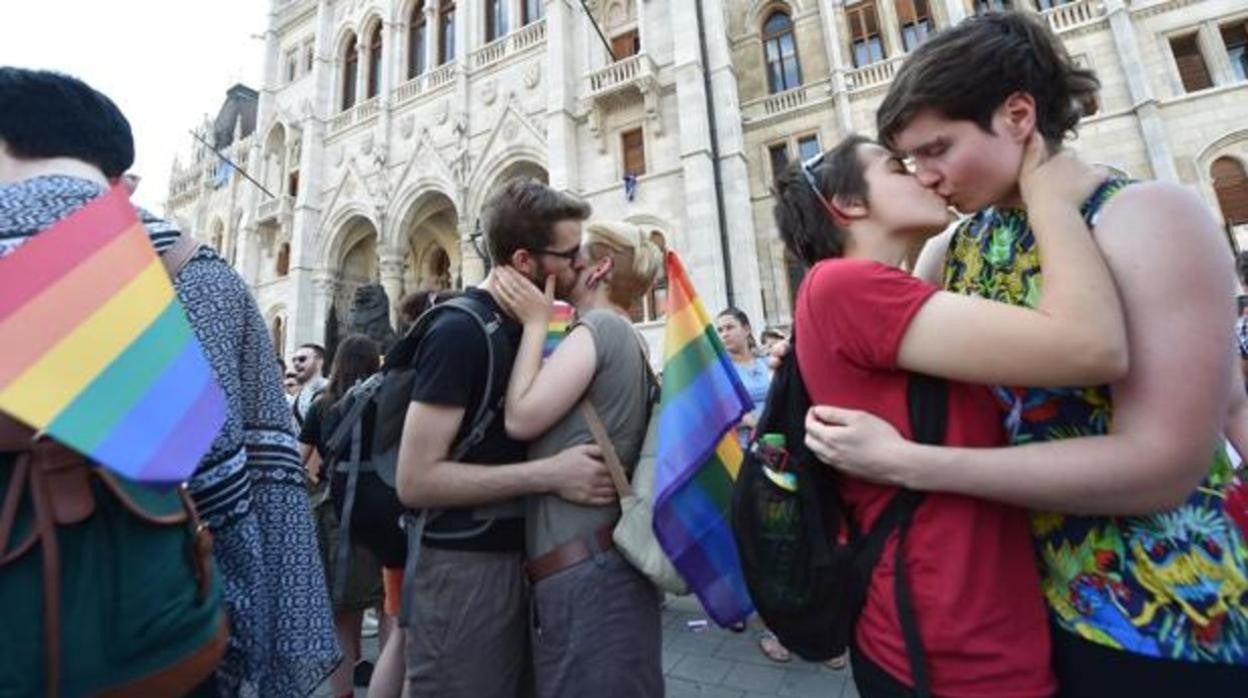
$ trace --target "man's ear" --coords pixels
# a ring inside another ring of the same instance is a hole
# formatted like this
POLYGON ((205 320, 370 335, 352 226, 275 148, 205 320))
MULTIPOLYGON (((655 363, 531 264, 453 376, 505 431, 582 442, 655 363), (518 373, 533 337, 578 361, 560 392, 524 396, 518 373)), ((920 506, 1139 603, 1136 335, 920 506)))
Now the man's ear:
POLYGON ((1021 91, 1010 94, 996 110, 995 120, 1000 127, 1003 135, 1015 142, 1022 143, 1026 141, 1036 129, 1036 105, 1034 97, 1028 92, 1021 91))
POLYGON ((519 249, 514 251, 508 261, 508 266, 512 267, 526 276, 531 278, 536 267, 537 261, 535 256, 525 249, 519 249))

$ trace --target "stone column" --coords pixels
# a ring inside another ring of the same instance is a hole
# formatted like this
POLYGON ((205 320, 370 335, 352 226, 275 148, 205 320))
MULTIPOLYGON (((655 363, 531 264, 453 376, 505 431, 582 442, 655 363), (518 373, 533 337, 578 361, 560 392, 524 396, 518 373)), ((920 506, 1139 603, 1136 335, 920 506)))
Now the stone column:
POLYGON ((544 83, 547 100, 547 167, 550 185, 558 190, 575 191, 580 183, 576 155, 578 151, 577 144, 576 108, 580 71, 584 69, 576 59, 574 9, 569 0, 546 0, 546 45, 547 59, 543 67, 545 73, 541 78, 544 83))
POLYGON ((1134 27, 1124 0, 1105 0, 1105 6, 1120 64, 1126 76, 1142 140, 1146 148, 1154 178, 1179 182, 1177 170, 1163 121, 1160 116, 1158 100, 1153 94, 1146 75, 1134 27))
POLYGON ((437 12, 437 0, 426 0, 426 4, 423 10, 426 22, 425 39, 425 51, 426 55, 425 68, 426 73, 438 66, 438 54, 440 42, 440 33, 439 18, 437 12))
POLYGON ((385 250, 379 256, 378 266, 379 274, 379 280, 388 297, 390 309, 390 321, 392 326, 398 327, 398 306, 404 292, 403 285, 404 259, 400 255, 390 250, 385 250))
POLYGON ((470 237, 475 230, 475 219, 471 219, 465 214, 459 221, 458 230, 460 242, 460 268, 458 272, 461 288, 478 285, 485 279, 485 262, 477 252, 470 237))
POLYGON ((714 180, 714 165, 710 148, 710 125, 703 70, 710 71, 715 103, 725 221, 732 264, 734 303, 762 325, 766 324, 762 309, 757 254, 740 118, 736 78, 732 69, 722 6, 714 2, 702 2, 709 65, 703 66, 696 30, 698 23, 694 1, 670 4, 672 31, 690 40, 674 42, 674 57, 679 119, 679 143, 683 172, 685 214, 680 239, 672 242, 683 257, 696 287, 710 313, 728 305, 724 254, 714 180))
POLYGON ((316 332, 308 335, 312 339, 296 339, 292 323, 288 321, 287 336, 286 341, 291 351, 302 342, 314 341, 319 344, 324 344, 325 336, 325 323, 329 313, 329 309, 341 285, 330 272, 321 272, 316 274, 308 285, 310 293, 306 297, 308 304, 303 310, 308 319, 306 324, 310 329, 314 327, 316 332))
POLYGON ((836 121, 840 136, 854 131, 853 120, 846 81, 847 67, 843 61, 842 44, 843 38, 840 34, 838 20, 844 9, 843 0, 819 0, 819 10, 831 80, 830 91, 834 96, 835 102, 836 121))
POLYGON ((356 44, 357 59, 356 68, 356 91, 354 104, 358 105, 366 99, 367 91, 368 57, 368 48, 364 37, 360 37, 356 44))
POLYGON ((1216 21, 1207 21, 1200 24, 1197 37, 1198 44, 1201 52, 1205 58, 1214 85, 1225 85, 1235 82, 1236 78, 1225 44, 1216 21))
POLYGON ((883 43, 886 60, 901 55, 906 51, 901 40, 900 25, 896 8, 895 0, 881 0, 875 4, 879 23, 879 28, 883 43))
POLYGON ((965 19, 968 14, 966 4, 966 0, 944 0, 945 8, 948 15, 948 19, 950 26, 955 25, 965 19))
POLYGON ((477 10, 483 8, 480 2, 462 2, 456 2, 456 9, 454 29, 455 43, 453 59, 460 63, 460 73, 467 69, 467 57, 470 51, 478 46, 473 40, 474 35, 470 30, 477 24, 478 14, 477 10))

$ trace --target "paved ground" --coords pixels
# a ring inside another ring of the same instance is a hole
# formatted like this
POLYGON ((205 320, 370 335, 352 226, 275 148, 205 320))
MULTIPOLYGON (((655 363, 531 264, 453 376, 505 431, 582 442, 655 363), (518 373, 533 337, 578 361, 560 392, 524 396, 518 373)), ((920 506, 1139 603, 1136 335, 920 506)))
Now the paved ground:
MULTIPOLYGON (((858 698, 849 670, 833 671, 821 665, 794 660, 786 664, 778 664, 767 659, 757 648, 758 631, 752 629, 740 634, 719 629, 709 622, 707 628, 699 632, 688 628, 688 621, 705 619, 695 599, 687 597, 670 601, 663 611, 663 665, 668 698, 858 698)), ((365 653, 371 661, 376 658, 377 646, 374 638, 365 641, 365 653)), ((331 695, 326 685, 314 694, 319 698, 331 695)), ((363 698, 366 691, 359 689, 356 695, 363 698)))

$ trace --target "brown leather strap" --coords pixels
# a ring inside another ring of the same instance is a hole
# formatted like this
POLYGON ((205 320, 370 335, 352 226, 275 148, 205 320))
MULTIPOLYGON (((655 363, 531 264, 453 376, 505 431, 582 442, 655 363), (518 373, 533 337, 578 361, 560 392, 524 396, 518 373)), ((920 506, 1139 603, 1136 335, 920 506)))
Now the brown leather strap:
POLYGON ((184 658, 165 668, 122 685, 95 694, 96 698, 128 698, 136 696, 184 696, 208 679, 219 663, 226 648, 229 632, 228 620, 223 610, 218 630, 212 639, 184 658))
MULTIPOLYGON (((36 463, 29 473, 36 525, 41 545, 41 555, 43 563, 44 629, 46 660, 46 695, 55 698, 59 693, 59 679, 61 672, 60 641, 61 637, 59 583, 59 552, 56 539, 54 516, 45 478, 45 474, 36 463)), ((18 457, 30 458, 34 456, 28 453, 18 457)))
POLYGON ((12 472, 3 504, 0 508, 0 565, 6 563, 9 555, 15 557, 19 554, 19 550, 10 550, 10 539, 18 508, 26 489, 26 482, 30 467, 28 453, 19 454, 12 472))
POLYGON ((582 562, 592 557, 597 553, 614 548, 612 537, 614 525, 607 525, 595 530, 591 539, 596 546, 592 547, 585 538, 575 538, 529 561, 525 566, 530 583, 535 584, 541 580, 582 562))
POLYGON ((580 412, 597 444, 603 452, 603 456, 617 493, 621 498, 632 495, 633 491, 623 467, 603 422, 587 396, 579 405, 580 412))
POLYGON ((173 246, 164 251, 161 255, 161 260, 171 280, 175 279, 180 271, 198 250, 201 245, 188 233, 182 232, 173 246))

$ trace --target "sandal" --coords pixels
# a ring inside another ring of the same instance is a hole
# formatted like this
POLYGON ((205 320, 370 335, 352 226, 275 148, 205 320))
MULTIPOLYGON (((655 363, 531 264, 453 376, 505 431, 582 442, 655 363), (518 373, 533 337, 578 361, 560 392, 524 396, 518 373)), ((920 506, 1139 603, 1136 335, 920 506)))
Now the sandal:
POLYGON ((775 634, 768 630, 765 630, 760 638, 759 643, 760 649, 765 656, 771 660, 780 663, 786 663, 791 661, 791 653, 780 642, 775 634))

